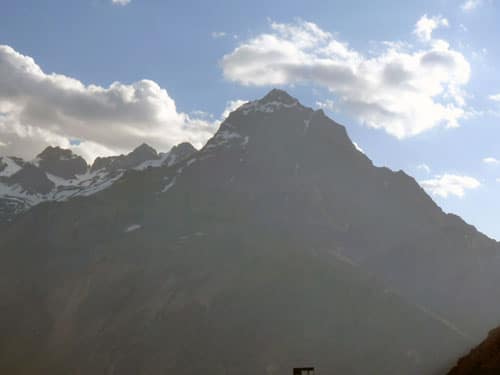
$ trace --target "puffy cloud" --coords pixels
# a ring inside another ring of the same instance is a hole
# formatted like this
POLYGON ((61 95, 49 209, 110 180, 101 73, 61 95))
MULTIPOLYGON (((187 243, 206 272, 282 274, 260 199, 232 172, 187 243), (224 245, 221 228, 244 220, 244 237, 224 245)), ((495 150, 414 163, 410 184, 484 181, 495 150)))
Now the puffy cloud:
POLYGON ((500 102, 500 94, 492 94, 494 95, 489 95, 488 98, 493 101, 498 102, 500 102))
POLYGON ((417 170, 418 170, 422 171, 426 173, 430 173, 431 171, 431 169, 427 164, 423 163, 418 165, 417 166, 417 170))
POLYGON ((469 12, 477 8, 482 2, 482 0, 466 0, 461 6, 462 11, 467 12, 469 12))
POLYGON ((446 199, 449 195, 454 195, 461 198, 465 195, 465 191, 479 188, 481 185, 479 181, 473 177, 460 175, 448 174, 442 174, 444 175, 439 175, 432 179, 420 181, 420 185, 429 192, 434 195, 437 195, 446 199))
POLYGON ((448 27, 449 25, 448 20, 440 16, 435 16, 430 18, 426 15, 423 15, 418 21, 415 26, 414 33, 421 41, 428 42, 432 40, 432 34, 434 30, 440 27, 448 27))
MULTIPOLYGON (((459 120, 465 116, 465 95, 463 87, 470 79, 470 65, 461 53, 450 48, 449 44, 442 40, 430 40, 423 49, 415 49, 405 43, 383 42, 381 51, 365 56, 311 22, 298 21, 292 24, 270 23, 271 31, 257 36, 242 43, 222 58, 221 64, 225 78, 245 85, 262 86, 307 83, 324 86, 335 96, 335 102, 329 99, 320 101, 316 104, 332 109, 346 111, 370 127, 383 129, 390 134, 400 138, 410 137, 438 126, 457 127, 459 120)), ((441 25, 445 22, 438 18, 435 22, 441 25)))
POLYGON ((500 164, 500 160, 497 159, 493 157, 487 157, 482 160, 483 162, 483 163, 491 165, 496 165, 500 164))
POLYGON ((152 80, 143 80, 130 84, 115 82, 108 87, 93 85, 85 85, 76 79, 55 73, 47 74, 38 66, 32 58, 21 54, 8 46, 0 45, 0 140, 4 145, 1 150, 2 154, 10 154, 31 157, 49 144, 78 150, 89 160, 98 155, 129 151, 143 141, 161 150, 166 150, 178 142, 188 141, 199 147, 211 136, 216 129, 217 122, 207 120, 177 111, 175 102, 164 89, 152 80), (80 140, 79 146, 70 140, 80 140))
POLYGON ((130 0, 112 0, 112 4, 120 5, 123 6, 127 5, 132 1, 130 0))

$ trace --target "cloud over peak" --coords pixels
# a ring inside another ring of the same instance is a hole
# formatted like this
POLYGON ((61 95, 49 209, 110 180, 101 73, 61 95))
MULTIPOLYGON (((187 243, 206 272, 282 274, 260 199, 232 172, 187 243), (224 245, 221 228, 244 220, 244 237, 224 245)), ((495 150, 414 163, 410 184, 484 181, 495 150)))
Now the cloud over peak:
POLYGON ((129 84, 114 82, 108 88, 95 85, 85 85, 77 79, 54 73, 46 74, 31 57, 25 56, 6 45, 0 45, 0 138, 5 145, 1 150, 2 154, 8 153, 29 157, 48 144, 76 149, 89 160, 98 154, 107 154, 128 151, 141 142, 146 142, 162 150, 168 149, 176 143, 188 141, 199 147, 215 130, 215 124, 177 111, 176 104, 167 91, 151 80, 142 80, 129 84), (82 141, 79 145, 72 145, 70 139, 82 141))
MULTIPOLYGON (((438 126, 455 127, 465 114, 465 94, 462 86, 468 83, 470 75, 470 65, 461 53, 451 48, 445 40, 429 40, 423 49, 412 48, 406 43, 385 42, 381 51, 370 55, 364 55, 313 23, 299 20, 293 23, 270 23, 270 31, 243 42, 222 58, 221 64, 225 78, 243 85, 263 86, 307 83, 325 87, 335 96, 334 109, 345 111, 370 127, 383 129, 390 134, 399 138, 410 137, 438 126)), ((444 25, 444 18, 426 18, 439 25, 444 25)), ((426 26, 430 33, 422 35, 432 37, 432 31, 436 26, 426 26)))

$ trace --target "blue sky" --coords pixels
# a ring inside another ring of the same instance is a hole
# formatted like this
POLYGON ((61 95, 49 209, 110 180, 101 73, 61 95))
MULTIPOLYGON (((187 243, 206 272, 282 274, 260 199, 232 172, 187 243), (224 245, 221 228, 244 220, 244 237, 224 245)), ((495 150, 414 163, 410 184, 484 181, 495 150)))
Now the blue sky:
POLYGON ((57 0, 45 1, 3 0, 0 6, 0 45, 5 46, 0 55, 0 154, 15 154, 30 158, 50 143, 73 148, 89 160, 98 154, 125 152, 143 140, 162 150, 185 139, 199 145, 215 131, 223 113, 234 101, 258 98, 274 87, 282 87, 307 105, 324 108, 331 117, 346 126, 351 137, 376 164, 404 170, 415 177, 444 209, 458 214, 490 236, 500 239, 500 182, 500 98, 500 74, 497 69, 500 64, 500 4, 497 0, 377 1, 185 1, 134 0, 115 3, 111 0, 57 0), (411 77, 411 89, 403 85, 407 76, 411 77), (341 73, 351 69, 357 73, 345 77, 341 73), (429 63, 424 67, 415 65, 425 59, 429 63))

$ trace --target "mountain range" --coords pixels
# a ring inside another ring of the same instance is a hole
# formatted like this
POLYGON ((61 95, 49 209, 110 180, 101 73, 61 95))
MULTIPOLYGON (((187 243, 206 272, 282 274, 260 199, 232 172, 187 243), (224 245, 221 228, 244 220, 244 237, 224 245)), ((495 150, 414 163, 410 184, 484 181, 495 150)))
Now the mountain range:
POLYGON ((183 143, 173 147, 168 153, 159 153, 147 144, 142 144, 126 155, 98 157, 90 167, 83 158, 75 154, 70 150, 50 146, 43 150, 33 161, 26 161, 17 157, 0 157, 0 225, 13 220, 15 216, 25 212, 30 208, 44 201, 64 201, 77 196, 88 196, 107 188, 122 177, 125 172, 132 169, 138 170, 172 164, 190 156, 197 150, 189 143, 183 143))
POLYGON ((456 359, 493 326, 499 325, 500 309, 496 288, 500 281, 500 244, 484 235, 455 215, 444 213, 409 174, 376 166, 352 144, 344 127, 327 117, 323 111, 306 107, 283 91, 274 89, 262 98, 242 105, 225 119, 213 137, 198 151, 184 143, 182 156, 161 156, 144 144, 127 156, 97 159, 91 168, 68 151, 48 148, 31 164, 14 158, 3 159, 2 188, 15 192, 1 195, 9 202, 23 201, 25 195, 49 197, 37 205, 24 204, 10 214, 0 233, 0 372, 12 374, 89 374, 287 374, 296 366, 313 365, 322 373, 361 374, 440 374, 450 370, 456 359), (105 175, 93 188, 77 183, 58 184, 54 181, 87 181, 80 176, 105 175))

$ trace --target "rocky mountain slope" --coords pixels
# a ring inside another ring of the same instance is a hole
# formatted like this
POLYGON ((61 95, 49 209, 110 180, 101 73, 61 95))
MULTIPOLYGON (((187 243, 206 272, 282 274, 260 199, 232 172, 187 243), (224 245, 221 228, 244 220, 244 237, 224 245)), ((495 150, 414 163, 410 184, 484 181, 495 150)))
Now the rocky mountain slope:
POLYGON ((479 345, 458 361, 457 365, 449 372, 449 375, 491 375, 500 374, 500 328, 490 331, 487 338, 479 345))
POLYGON ((118 182, 92 196, 82 196, 63 202, 47 202, 34 207, 0 232, 0 335, 0 373, 79 373, 288 374, 295 365, 312 364, 322 373, 363 374, 444 374, 460 354, 500 316, 500 303, 491 297, 500 280, 499 245, 453 215, 445 214, 408 174, 375 167, 368 158, 354 147, 344 128, 322 113, 303 106, 283 91, 273 90, 264 98, 245 104, 229 115, 212 139, 200 150, 174 165, 127 172, 118 182))
POLYGON ((107 188, 123 176, 125 171, 133 169, 141 170, 150 167, 158 167, 164 165, 171 165, 187 157, 197 151, 187 142, 173 147, 170 152, 158 154, 154 149, 144 143, 128 154, 102 158, 98 157, 90 167, 85 160, 71 151, 62 149, 58 147, 48 147, 37 156, 35 160, 28 162, 16 157, 0 157, 0 226, 13 220, 15 216, 25 212, 30 208, 44 201, 63 201, 78 196, 87 196, 107 188))

